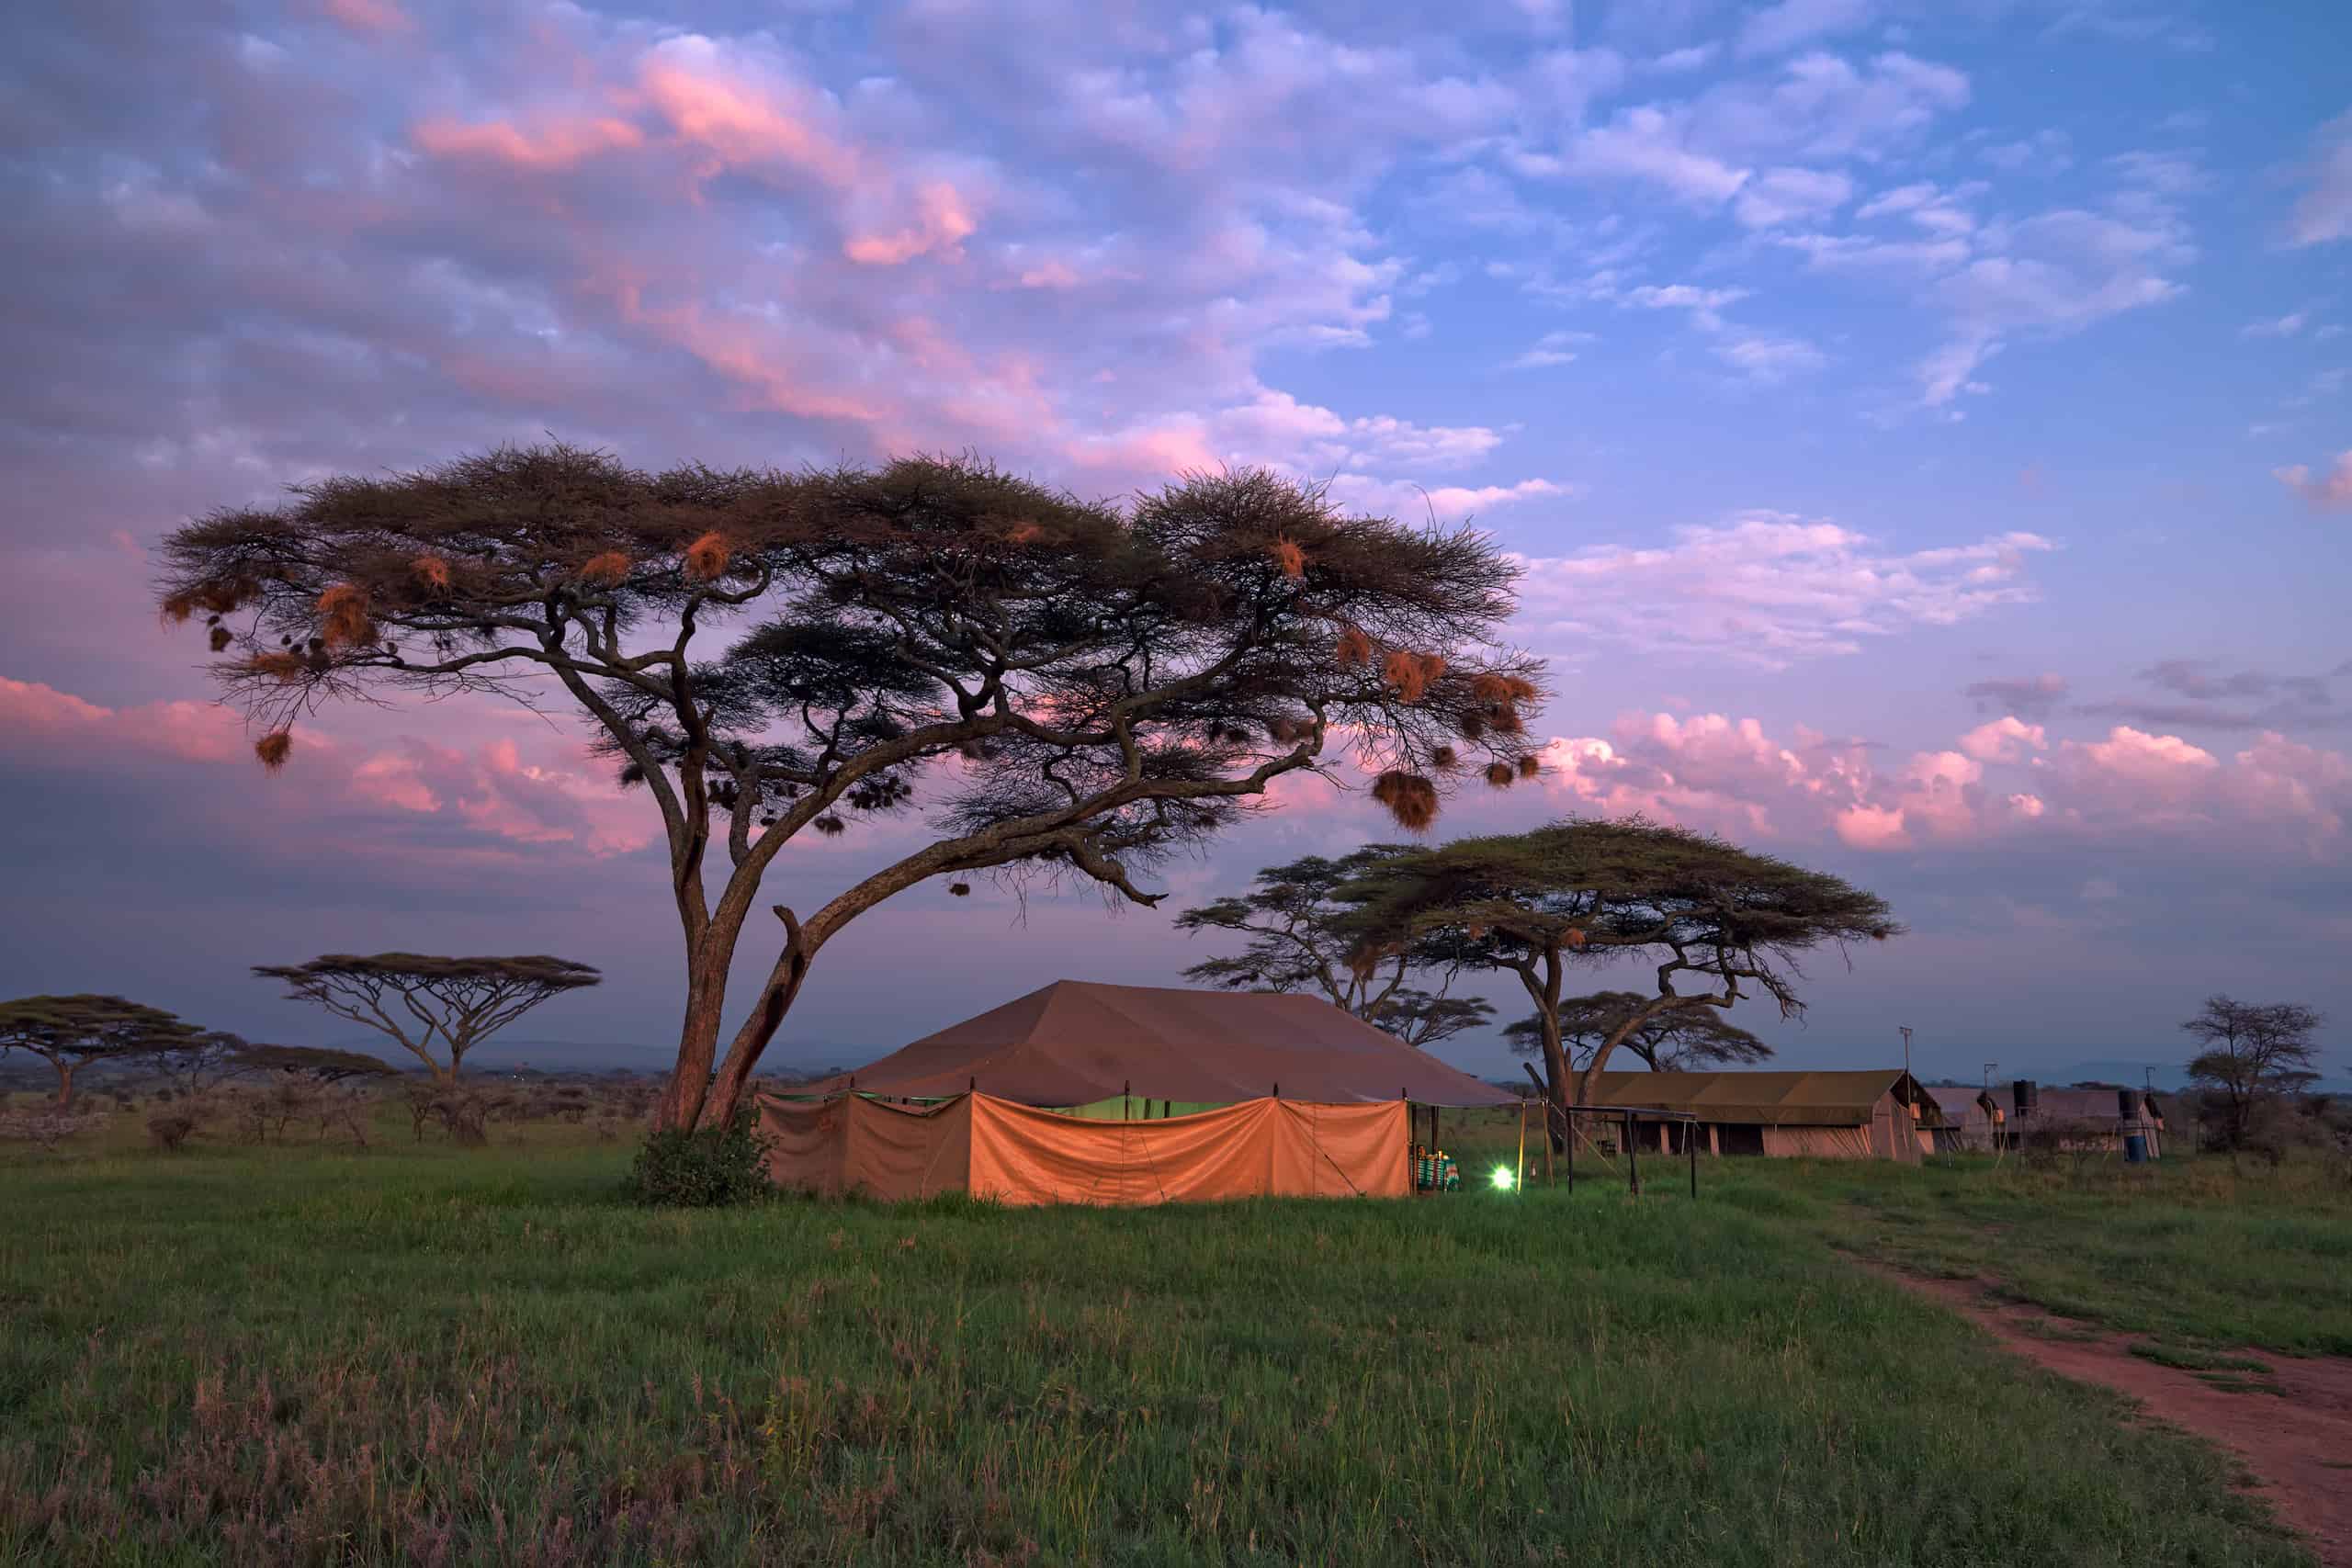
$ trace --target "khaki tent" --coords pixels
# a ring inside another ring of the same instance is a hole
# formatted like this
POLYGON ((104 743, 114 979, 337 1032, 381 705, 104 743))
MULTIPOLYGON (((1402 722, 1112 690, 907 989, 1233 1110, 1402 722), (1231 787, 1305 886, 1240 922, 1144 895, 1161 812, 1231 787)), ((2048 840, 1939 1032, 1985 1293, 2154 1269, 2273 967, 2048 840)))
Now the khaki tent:
POLYGON ((1697 1118, 1695 1123, 1657 1123, 1662 1147, 1679 1148, 1681 1137, 1692 1137, 1708 1153, 1847 1158, 1881 1158, 1917 1164, 1943 1118, 1935 1102, 1909 1075, 1898 1068, 1860 1071, 1603 1072, 1588 1103, 1597 1107, 1637 1107, 1686 1112, 1697 1118))
POLYGON ((1064 980, 923 1039, 849 1075, 761 1101, 763 1129, 775 1143, 770 1172, 780 1185, 824 1193, 857 1190, 892 1200, 960 1190, 1010 1202, 1140 1203, 1252 1196, 1406 1196, 1411 1191, 1409 1105, 1509 1106, 1517 1100, 1315 998, 1111 986, 1064 980))

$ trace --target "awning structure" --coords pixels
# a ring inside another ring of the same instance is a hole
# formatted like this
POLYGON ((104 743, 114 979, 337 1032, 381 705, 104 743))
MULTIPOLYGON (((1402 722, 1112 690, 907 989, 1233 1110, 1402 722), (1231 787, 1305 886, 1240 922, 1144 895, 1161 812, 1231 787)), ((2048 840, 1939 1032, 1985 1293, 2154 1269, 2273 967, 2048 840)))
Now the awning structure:
POLYGON ((1033 1107, 1076 1107, 1130 1093, 1161 1100, 1223 1106, 1261 1098, 1338 1105, 1403 1101, 1450 1106, 1516 1106, 1517 1097, 1463 1073, 1316 997, 1123 986, 1061 980, 909 1044, 852 1073, 799 1090, 808 1097, 844 1092, 918 1099, 944 1099, 971 1092, 1033 1107))

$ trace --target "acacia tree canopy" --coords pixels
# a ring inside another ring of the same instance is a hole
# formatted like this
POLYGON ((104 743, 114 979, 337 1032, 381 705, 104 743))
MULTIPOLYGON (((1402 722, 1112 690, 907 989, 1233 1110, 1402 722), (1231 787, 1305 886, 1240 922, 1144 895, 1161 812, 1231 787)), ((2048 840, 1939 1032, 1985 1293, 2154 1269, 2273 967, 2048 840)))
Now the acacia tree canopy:
POLYGON ((1341 891, 1357 937, 1371 954, 1441 934, 1464 944, 1468 962, 1514 972, 1535 1007, 1548 1094, 1558 1106, 1588 1102, 1613 1051, 1661 1013, 1705 1008, 1727 1009, 1752 993, 1770 998, 1785 1018, 1802 1014, 1800 955, 1822 945, 1889 938, 1902 931, 1884 901, 1836 877, 1740 849, 1717 837, 1635 818, 1567 819, 1520 835, 1469 838, 1385 860, 1341 891), (1628 1011, 1594 1046, 1570 1099, 1561 1027, 1563 979, 1568 965, 1636 956, 1656 961, 1657 992, 1628 1011))
MULTIPOLYGON (((1653 1071, 1692 1070, 1724 1062, 1747 1066, 1771 1059, 1772 1047, 1713 1008, 1650 1010, 1651 998, 1629 991, 1609 990, 1563 999, 1557 1012, 1560 1039, 1574 1066, 1583 1068, 1594 1048, 1618 1032, 1628 1019, 1645 1014, 1621 1041, 1621 1047, 1635 1055, 1653 1071)), ((1539 1015, 1516 1021, 1506 1028, 1503 1035, 1513 1050, 1525 1055, 1541 1053, 1544 1023, 1539 1015)))
MULTIPOLYGON (((458 1078, 467 1052, 529 1010, 560 993, 599 985, 602 976, 592 966, 551 956, 450 957, 391 953, 367 956, 331 953, 297 965, 254 966, 254 975, 287 982, 289 998, 309 1001, 340 1017, 384 1034, 415 1057, 445 1086, 458 1078)), ((254 1059, 256 1066, 316 1072, 323 1064, 314 1053, 288 1056, 305 1048, 266 1047, 273 1055, 254 1059)), ((336 1052, 346 1070, 378 1059, 355 1053, 336 1052)))
POLYGON ((2324 1019, 2316 1010, 2301 1003, 2247 1004, 2222 993, 2208 998, 2199 1012, 2180 1026, 2204 1046, 2186 1069, 2192 1083, 2222 1098, 2221 1140, 2228 1148, 2243 1147, 2248 1140, 2256 1109, 2267 1100, 2301 1092, 2317 1078, 2315 1034, 2324 1019))
POLYGON ((1518 569, 1477 532, 1343 516, 1319 492, 1258 471, 1194 476, 1123 508, 1076 500, 967 458, 793 474, 690 467, 648 475, 599 454, 559 446, 494 451, 417 473, 314 481, 277 508, 218 511, 165 541, 161 603, 167 618, 205 617, 224 689, 263 724, 262 762, 285 765, 296 718, 334 700, 488 691, 575 707, 662 818, 687 963, 680 1045, 659 1126, 725 1122, 820 948, 858 913, 927 878, 1002 867, 1091 878, 1116 896, 1149 905, 1134 872, 1233 821, 1282 773, 1321 769, 1331 736, 1380 774, 1374 792, 1408 827, 1425 827, 1464 746, 1483 751, 1498 784, 1530 765, 1523 716, 1541 699, 1538 661, 1498 646, 1518 569), (766 871, 801 831, 839 832, 848 814, 907 809, 926 782, 931 832, 918 849, 824 898, 805 920, 782 905, 783 947, 712 1078, 729 965, 766 871), (714 844, 728 857, 715 902, 703 875, 714 844))
POLYGON ((1418 1048, 1457 1034, 1491 1019, 1493 1007, 1481 998, 1448 995, 1459 963, 1442 936, 1414 942, 1368 965, 1351 964, 1357 943, 1345 923, 1351 908, 1335 897, 1338 890, 1383 861, 1411 852, 1403 845, 1369 844, 1340 857, 1310 856, 1258 871, 1250 891, 1182 912, 1174 922, 1182 931, 1226 931, 1248 935, 1241 952, 1196 963, 1182 971, 1186 978, 1235 991, 1312 992, 1418 1048), (1435 991, 1405 985, 1409 975, 1442 971, 1443 978, 1435 991))
POLYGON ((58 1077, 57 1106, 62 1110, 71 1107, 74 1070, 89 1063, 150 1055, 187 1044, 204 1032, 169 1012, 109 995, 77 994, 66 996, 37 995, 0 1003, 0 1051, 20 1050, 48 1061, 58 1077))

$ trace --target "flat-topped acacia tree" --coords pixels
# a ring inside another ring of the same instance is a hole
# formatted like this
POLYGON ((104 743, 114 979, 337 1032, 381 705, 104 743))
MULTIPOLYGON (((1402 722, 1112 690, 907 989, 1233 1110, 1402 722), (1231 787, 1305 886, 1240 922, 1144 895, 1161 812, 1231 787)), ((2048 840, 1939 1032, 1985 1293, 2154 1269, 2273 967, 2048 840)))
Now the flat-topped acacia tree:
POLYGON ((203 1038, 205 1032, 170 1012, 108 995, 31 996, 0 1003, 0 1053, 17 1049, 48 1061, 57 1077, 56 1106, 62 1111, 72 1107, 74 1071, 90 1063, 154 1056, 203 1038))
POLYGON ((1333 1004, 1419 1048, 1486 1024, 1495 1010, 1482 998, 1449 995, 1460 957, 1440 938, 1407 944, 1370 967, 1350 964, 1354 934, 1346 922, 1353 910, 1333 895, 1385 859, 1412 852, 1407 845, 1372 843, 1338 857, 1313 855, 1257 871, 1249 891, 1184 911, 1174 921, 1178 930, 1235 932, 1248 937, 1239 953, 1204 959, 1182 971, 1185 978, 1235 991, 1319 993, 1333 1004), (1435 991, 1405 984, 1419 972, 1442 975, 1435 991))
MULTIPOLYGON (((534 1008, 559 994, 600 984, 601 973, 590 965, 545 955, 451 957, 390 953, 372 955, 328 954, 300 964, 254 966, 254 975, 287 982, 289 998, 306 1001, 384 1035, 419 1060, 443 1088, 454 1085, 471 1049, 534 1008)), ((256 1064, 289 1069, 318 1066, 321 1059, 315 1055, 255 1058, 256 1064)))
POLYGON ((1618 1047, 1662 1015, 1680 1010, 1730 1008, 1752 991, 1770 998, 1785 1019, 1802 1015, 1800 953, 1826 945, 1889 938, 1902 931, 1884 901, 1834 876, 1738 848, 1716 837, 1635 818, 1620 820, 1564 820, 1524 834, 1465 839, 1382 861, 1340 893, 1352 905, 1364 963, 1404 943, 1442 936, 1464 945, 1474 964, 1514 972, 1535 1007, 1547 1093, 1557 1106, 1590 1103, 1596 1079, 1618 1047), (1563 982, 1569 964, 1637 956, 1656 959, 1657 991, 1624 1010, 1594 1045, 1573 1088, 1562 1040, 1563 982), (1678 989, 1685 977, 1702 988, 1678 989))
POLYGON ((164 546, 165 616, 204 618, 227 690, 265 727, 256 752, 272 769, 287 763, 292 721, 327 701, 477 690, 571 703, 662 818, 686 960, 680 1045, 656 1125, 681 1129, 726 1122, 822 946, 860 913, 924 879, 1005 868, 1091 878, 1121 897, 1149 906, 1134 871, 1230 823, 1283 774, 1328 767, 1327 740, 1380 774, 1373 792, 1407 828, 1425 829, 1464 746, 1505 779, 1528 758, 1523 716, 1540 698, 1538 661, 1498 645, 1518 570, 1476 531, 1342 515, 1320 492, 1259 471, 1194 476, 1123 507, 1080 501, 971 460, 912 459, 820 472, 633 470, 604 455, 560 446, 499 450, 417 473, 311 482, 276 509, 220 511, 178 531, 164 546), (845 817, 921 805, 932 831, 911 851, 822 897, 805 919, 778 904, 783 943, 713 1076, 730 964, 764 877, 783 847, 804 831, 841 832, 845 817), (704 878, 714 843, 726 856, 714 901, 704 878))

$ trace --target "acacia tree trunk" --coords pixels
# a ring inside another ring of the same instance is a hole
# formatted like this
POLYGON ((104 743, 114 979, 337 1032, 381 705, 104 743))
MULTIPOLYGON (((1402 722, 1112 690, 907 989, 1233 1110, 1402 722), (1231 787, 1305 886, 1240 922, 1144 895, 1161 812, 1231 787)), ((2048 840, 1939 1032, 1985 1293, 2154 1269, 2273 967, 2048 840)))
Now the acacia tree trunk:
POLYGON ((1555 1154, 1566 1148, 1573 1126, 1567 1094, 1569 1070, 1559 1025, 1559 1008, 1562 985, 1562 960, 1559 947, 1555 943, 1544 949, 1543 968, 1540 976, 1534 960, 1513 965, 1536 1007, 1544 1071, 1545 1094, 1554 1112, 1546 1117, 1547 1133, 1555 1154))
POLYGON ((695 1126, 711 1080, 718 1034, 723 1020, 726 984, 734 944, 711 942, 707 936, 705 941, 689 948, 687 999, 673 1075, 657 1107, 654 1122, 656 1129, 690 1129, 695 1126))
MULTIPOLYGON (((1663 995, 1651 999, 1626 1019, 1597 1045, 1579 1079, 1578 1099, 1589 1102, 1598 1079, 1612 1052, 1658 1014, 1679 1008, 1728 1005, 1723 998, 1713 996, 1663 995)), ((1634 1050, 1654 1071, 1657 1069, 1654 1053, 1634 1045, 1634 1050)))
POLYGON ((61 1112, 69 1110, 72 1102, 74 1068, 72 1063, 62 1057, 52 1058, 52 1064, 58 1075, 58 1089, 55 1102, 57 1110, 61 1112))

